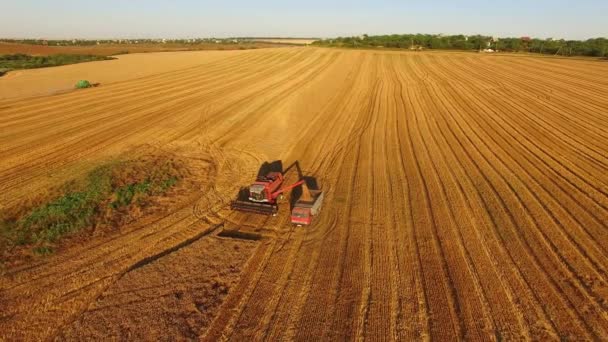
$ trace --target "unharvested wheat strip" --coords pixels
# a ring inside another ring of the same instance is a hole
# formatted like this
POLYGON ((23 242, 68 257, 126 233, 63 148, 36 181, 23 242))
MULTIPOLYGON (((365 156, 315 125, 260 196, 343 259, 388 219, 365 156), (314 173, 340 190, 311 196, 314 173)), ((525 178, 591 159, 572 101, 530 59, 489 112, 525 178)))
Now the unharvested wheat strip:
MULTIPOLYGON (((93 92, 100 97, 93 102, 94 106, 104 102, 100 101, 108 96, 113 96, 119 99, 126 99, 135 95, 141 94, 142 90, 155 92, 159 90, 170 88, 172 84, 175 80, 179 80, 179 72, 169 72, 171 73, 151 76, 114 83, 105 86, 100 88, 90 89, 86 92, 74 92, 48 97, 42 97, 31 99, 15 101, 15 106, 7 112, 12 114, 7 122, 27 118, 22 114, 25 112, 39 111, 48 108, 54 108, 58 109, 75 105, 82 104, 82 100, 90 96, 91 92, 93 92), (132 87, 137 84, 140 87, 132 87)), ((214 64, 202 65, 199 68, 208 70, 211 75, 219 74, 223 71, 228 71, 230 67, 237 67, 247 60, 243 56, 239 59, 234 59, 232 64, 230 59, 218 61, 214 64)), ((199 79, 209 75, 200 75, 190 68, 180 71, 193 79, 199 79)), ((261 59, 262 56, 257 56, 261 59)))
MULTIPOLYGON (((207 101, 216 97, 220 94, 230 91, 231 87, 235 90, 242 86, 242 84, 248 80, 241 75, 236 74, 231 81, 224 78, 222 83, 226 87, 217 90, 202 82, 198 87, 190 84, 181 86, 181 89, 173 87, 166 90, 166 94, 175 94, 171 97, 166 97, 161 93, 155 94, 149 98, 152 100, 156 100, 157 102, 140 103, 140 99, 129 98, 130 105, 112 102, 113 103, 104 102, 105 106, 91 110, 92 106, 85 102, 86 107, 79 110, 74 108, 69 109, 74 113, 77 113, 84 118, 87 125, 83 126, 76 126, 75 132, 83 133, 83 127, 91 127, 90 123, 110 123, 110 118, 124 118, 126 113, 135 111, 139 109, 144 110, 150 108, 159 107, 156 105, 161 103, 167 108, 171 108, 171 100, 174 99, 179 103, 183 103, 189 99, 185 96, 189 94, 196 95, 191 98, 199 98, 201 89, 210 89, 207 91, 209 99, 202 98, 201 101, 207 101), (111 113, 105 116, 93 115, 97 113, 111 113), (119 109, 117 114, 116 109, 119 109)), ((58 128, 56 122, 46 123, 46 119, 43 123, 49 127, 53 127, 55 132, 58 128)), ((73 125, 80 122, 74 121, 74 117, 69 120, 64 121, 69 125, 73 125)), ((275 68, 276 72, 284 72, 280 65, 275 68)), ((66 127, 61 127, 61 134, 66 134, 66 127)), ((21 141, 25 138, 21 136, 17 141, 21 141)), ((46 111, 45 115, 53 116, 46 111)), ((141 94, 148 94, 144 92, 140 91, 141 94)), ((249 77, 255 77, 255 73, 249 77)), ((266 75, 273 75, 267 72, 266 75)), ((66 116, 63 113, 61 117, 66 116)), ((35 137, 39 140, 41 138, 35 137)), ((9 152, 15 152, 11 150, 9 152)))
MULTIPOLYGON (((130 134, 128 135, 133 136, 133 134, 132 130, 127 129, 130 127, 123 125, 120 126, 122 127, 125 132, 125 134, 130 134)), ((190 108, 197 105, 197 103, 196 103, 189 105, 191 106, 190 108)), ((101 146, 99 143, 94 146, 98 146, 97 147, 101 146)), ((59 152, 57 152, 54 154, 60 155, 59 152)), ((148 125, 152 125, 152 123, 148 123, 148 125)), ((142 130, 144 129, 140 129, 140 131, 142 130)), ((112 132, 115 133, 117 132, 112 132)), ((49 162, 48 160, 47 163, 49 162)), ((103 133, 105 133, 104 131, 103 133)))
MULTIPOLYGON (((39 120, 33 112, 30 118, 34 120, 34 126, 28 126, 23 123, 18 123, 28 130, 19 130, 11 129, 11 135, 19 138, 11 142, 11 144, 28 142, 28 136, 42 129, 51 133, 55 132, 54 137, 58 136, 57 132, 60 127, 62 133, 69 132, 68 127, 81 134, 84 128, 97 126, 118 118, 124 118, 127 112, 137 110, 144 111, 148 108, 153 108, 162 105, 169 109, 171 99, 176 99, 178 104, 187 100, 186 94, 196 94, 196 97, 201 97, 208 101, 227 91, 236 84, 240 85, 248 78, 237 74, 231 80, 224 75, 223 79, 217 79, 221 82, 215 85, 202 82, 198 85, 190 84, 179 89, 171 87, 163 93, 154 93, 150 94, 140 90, 140 94, 147 94, 148 99, 129 98, 128 102, 124 103, 116 102, 114 98, 112 102, 106 100, 97 106, 92 106, 84 101, 85 107, 80 109, 71 108, 69 113, 64 112, 59 115, 43 112, 47 120, 39 120), (175 96, 165 96, 173 93, 175 96)), ((35 137, 38 141, 41 138, 38 133, 35 137)), ((250 74, 249 77, 255 77, 255 74, 250 74)), ((7 134, 6 139, 11 137, 7 134)))
POLYGON ((120 91, 114 84, 103 88, 92 89, 84 99, 80 93, 72 93, 61 96, 67 100, 75 100, 70 103, 62 102, 54 104, 52 100, 47 99, 45 108, 32 109, 17 107, 24 119, 7 121, 8 126, 18 124, 24 128, 41 127, 52 128, 62 122, 70 122, 77 118, 90 120, 98 117, 89 115, 95 113, 109 115, 115 113, 107 110, 113 108, 121 109, 128 106, 139 105, 143 102, 154 103, 153 100, 168 98, 172 95, 178 95, 185 90, 190 90, 200 88, 206 90, 215 90, 217 85, 230 83, 230 75, 227 71, 238 72, 233 76, 233 81, 239 81, 239 72, 253 74, 251 68, 243 68, 247 66, 251 67, 257 65, 259 70, 263 65, 256 60, 253 64, 247 63, 242 67, 229 65, 219 70, 212 70, 208 73, 202 74, 194 74, 195 79, 182 83, 178 86, 174 85, 175 80, 169 77, 168 83, 160 86, 156 89, 151 89, 135 82, 128 92, 120 91), (96 101, 92 103, 89 99, 91 95, 96 95, 96 101), (44 116, 47 120, 39 120, 39 116, 44 116), (208 82, 212 83, 210 88, 208 82), (66 108, 70 109, 66 113, 66 108))
MULTIPOLYGON (((102 106, 99 113, 107 113, 108 109, 117 108, 122 108, 130 104, 135 104, 141 107, 141 101, 151 99, 162 99, 167 100, 167 97, 163 96, 165 94, 178 94, 177 98, 184 95, 179 92, 179 90, 188 90, 197 89, 197 86, 192 87, 192 83, 186 86, 182 85, 179 87, 165 87, 163 92, 154 91, 149 93, 140 87, 133 87, 137 93, 146 96, 143 98, 139 98, 131 96, 127 96, 127 103, 116 102, 115 95, 112 103, 108 103, 107 98, 99 97, 105 100, 102 102, 93 106, 87 101, 80 101, 83 106, 82 108, 77 108, 71 107, 72 112, 82 116, 83 111, 88 112, 85 114, 90 114, 90 112, 95 112, 95 107, 102 106), (102 107, 107 104, 111 106, 102 107)), ((243 75, 235 74, 231 83, 229 78, 227 82, 225 73, 222 78, 222 74, 221 71, 215 79, 222 82, 223 85, 229 85, 235 81, 242 82, 243 75)), ((206 83, 209 79, 209 74, 198 78, 205 79, 205 82, 201 82, 198 87, 206 86, 206 88, 200 88, 213 92, 217 92, 216 86, 215 88, 211 82, 212 88, 206 83)), ((54 115, 48 112, 48 107, 44 114, 53 117, 54 115)), ((50 127, 56 124, 51 122, 51 126, 45 120, 44 124, 50 127)), ((249 69, 244 68, 242 70, 252 74, 249 69)), ((61 113, 61 118, 66 117, 65 113, 61 113)), ((60 109, 65 110, 63 104, 60 109)), ((150 105, 150 101, 148 101, 148 106, 150 105)), ((75 95, 70 94, 73 98, 75 95)), ((111 90, 114 87, 110 86, 111 90)))
MULTIPOLYGON (((92 102, 90 100, 90 92, 76 92, 49 97, 43 97, 33 100, 24 100, 17 102, 17 107, 11 109, 13 113, 23 116, 23 112, 37 111, 54 107, 58 109, 82 105, 83 100, 89 99, 88 103, 94 106, 102 104, 107 97, 114 97, 116 101, 123 100, 127 102, 132 99, 136 99, 133 95, 148 97, 152 94, 156 94, 160 91, 173 89, 176 83, 197 81, 203 79, 214 79, 238 70, 246 71, 245 66, 260 68, 268 64, 269 58, 278 63, 286 62, 299 55, 292 51, 288 53, 274 53, 270 55, 261 54, 252 58, 244 57, 222 60, 210 65, 202 65, 193 70, 189 68, 176 73, 172 72, 114 83, 92 90, 100 97, 92 102), (21 110, 20 114, 17 109, 21 110)), ((87 107, 76 108, 81 111, 87 107)))

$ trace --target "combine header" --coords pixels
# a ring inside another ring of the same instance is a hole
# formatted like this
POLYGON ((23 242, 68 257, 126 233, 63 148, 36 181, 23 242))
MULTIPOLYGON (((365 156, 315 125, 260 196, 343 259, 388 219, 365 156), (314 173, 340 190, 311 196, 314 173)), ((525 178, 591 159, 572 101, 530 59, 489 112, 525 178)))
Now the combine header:
POLYGON ((277 200, 282 197, 284 193, 299 186, 302 186, 301 196, 295 202, 292 209, 291 218, 291 222, 298 225, 307 225, 311 223, 313 216, 317 215, 320 211, 323 199, 323 195, 322 191, 317 189, 311 190, 302 174, 297 161, 283 172, 272 171, 257 177, 256 181, 247 188, 241 188, 236 200, 232 201, 231 205, 231 209, 239 211, 275 216, 278 212, 278 205, 277 200), (295 165, 298 171, 299 181, 283 187, 286 173, 295 165))

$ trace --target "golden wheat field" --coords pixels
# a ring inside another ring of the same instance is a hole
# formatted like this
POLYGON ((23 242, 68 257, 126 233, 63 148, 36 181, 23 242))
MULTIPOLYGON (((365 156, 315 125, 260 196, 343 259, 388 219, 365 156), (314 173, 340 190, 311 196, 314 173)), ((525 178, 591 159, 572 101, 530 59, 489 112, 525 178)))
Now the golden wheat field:
POLYGON ((190 159, 199 188, 166 204, 166 211, 134 223, 128 228, 5 272, 0 278, 0 340, 164 339, 167 334, 178 340, 235 341, 270 340, 509 340, 608 339, 608 63, 601 61, 467 53, 368 51, 294 47, 245 51, 191 52, 163 65, 162 54, 134 55, 119 60, 23 72, 0 82, 0 194, 0 210, 58 183, 84 173, 100 162, 116 155, 153 149, 190 159), (228 206, 240 187, 250 184, 263 161, 300 162, 306 174, 315 175, 326 195, 323 211, 311 227, 292 227, 285 205, 275 218, 231 211, 228 206), (56 92, 84 76, 94 81, 101 77, 101 87, 77 91, 56 92), (261 235, 260 240, 236 239, 217 235, 225 227, 261 235), (21 78, 54 90, 53 94, 29 93, 21 78))

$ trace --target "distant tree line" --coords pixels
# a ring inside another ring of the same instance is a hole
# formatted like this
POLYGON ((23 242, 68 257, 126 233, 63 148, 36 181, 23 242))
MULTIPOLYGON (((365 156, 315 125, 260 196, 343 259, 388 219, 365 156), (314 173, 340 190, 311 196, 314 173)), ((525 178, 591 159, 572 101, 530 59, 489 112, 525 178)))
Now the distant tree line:
POLYGON ((0 42, 35 45, 58 46, 90 46, 104 44, 181 44, 179 45, 188 44, 192 45, 199 44, 204 44, 215 43, 228 44, 251 43, 252 39, 240 38, 204 38, 182 39, 168 39, 157 38, 153 39, 101 39, 97 40, 83 39, 57 40, 37 39, 0 39, 0 42))
POLYGON ((465 36, 461 35, 399 34, 392 35, 341 37, 331 39, 317 40, 313 45, 352 48, 374 48, 423 49, 468 50, 484 50, 489 49, 497 51, 518 52, 524 52, 570 56, 586 56, 603 57, 608 56, 608 38, 596 38, 583 41, 558 39, 543 39, 523 37, 519 38, 496 38, 488 36, 478 35, 465 36))
POLYGON ((4 75, 8 71, 20 69, 29 69, 47 67, 58 66, 93 61, 108 60, 113 59, 112 57, 85 55, 62 55, 40 56, 32 56, 24 54, 14 54, 10 55, 0 55, 0 76, 4 75))

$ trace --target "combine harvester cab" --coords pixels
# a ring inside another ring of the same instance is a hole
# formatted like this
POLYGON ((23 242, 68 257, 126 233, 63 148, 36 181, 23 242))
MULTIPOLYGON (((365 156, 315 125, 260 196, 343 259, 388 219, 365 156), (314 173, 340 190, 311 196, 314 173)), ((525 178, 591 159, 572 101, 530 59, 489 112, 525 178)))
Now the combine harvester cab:
POLYGON ((278 172, 272 172, 264 176, 258 177, 254 183, 248 188, 241 188, 238 195, 237 199, 231 203, 231 209, 241 211, 269 215, 276 215, 278 211, 278 207, 275 198, 273 198, 273 193, 277 191, 281 186, 283 182, 283 175, 278 172))

